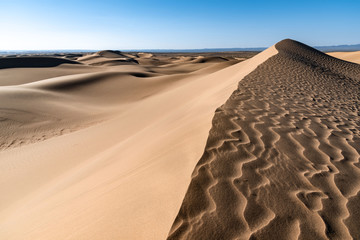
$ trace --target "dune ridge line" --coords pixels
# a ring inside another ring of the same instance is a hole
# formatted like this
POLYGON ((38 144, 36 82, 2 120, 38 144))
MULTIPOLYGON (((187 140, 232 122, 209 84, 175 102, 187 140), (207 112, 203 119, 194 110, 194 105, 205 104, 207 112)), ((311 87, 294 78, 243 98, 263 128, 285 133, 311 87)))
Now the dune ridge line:
POLYGON ((239 82, 238 88, 224 104, 216 110, 204 153, 197 164, 192 174, 192 179, 176 219, 167 239, 360 239, 360 231, 358 225, 360 221, 360 168, 359 160, 360 138, 360 112, 359 97, 360 65, 336 59, 296 41, 286 39, 274 45, 279 52, 261 64, 252 72, 239 82))

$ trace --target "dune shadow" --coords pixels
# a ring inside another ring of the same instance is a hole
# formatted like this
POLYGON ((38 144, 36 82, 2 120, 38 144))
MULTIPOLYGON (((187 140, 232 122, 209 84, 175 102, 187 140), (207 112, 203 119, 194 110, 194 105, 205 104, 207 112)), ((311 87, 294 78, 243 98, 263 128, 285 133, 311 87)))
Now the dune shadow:
POLYGON ((6 57, 4 58, 0 58, 0 69, 13 68, 34 68, 53 67, 57 66, 61 64, 81 64, 78 62, 62 58, 46 57, 6 57))

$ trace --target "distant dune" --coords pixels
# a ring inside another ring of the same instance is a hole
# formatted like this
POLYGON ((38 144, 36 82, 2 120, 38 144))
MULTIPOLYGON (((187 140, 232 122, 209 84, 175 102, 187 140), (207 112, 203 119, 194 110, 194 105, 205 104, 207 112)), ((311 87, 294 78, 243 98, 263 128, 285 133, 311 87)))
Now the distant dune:
POLYGON ((121 65, 126 64, 124 65, 131 64, 137 64, 138 62, 133 58, 121 53, 120 51, 104 50, 105 51, 100 51, 93 54, 91 54, 79 57, 77 60, 90 65, 94 65, 101 66, 99 65, 106 66, 110 66, 121 65))
MULTIPOLYGON (((185 239, 360 239, 359 227, 360 177, 359 162, 360 136, 359 97, 360 65, 332 57, 293 40, 284 40, 258 54, 247 52, 209 53, 127 53, 110 50, 81 54, 58 54, 54 56, 0 58, 0 222, 0 239, 13 240, 83 240, 128 239, 136 240, 185 239)), ((334 53, 335 57, 347 60, 347 56, 334 53)))
POLYGON ((116 58, 127 57, 120 52, 121 51, 106 50, 102 50, 104 51, 100 51, 96 53, 97 55, 108 58, 116 58))
POLYGON ((203 57, 201 56, 199 57, 192 61, 192 62, 197 63, 201 63, 216 62, 223 62, 228 61, 228 59, 221 57, 203 57))

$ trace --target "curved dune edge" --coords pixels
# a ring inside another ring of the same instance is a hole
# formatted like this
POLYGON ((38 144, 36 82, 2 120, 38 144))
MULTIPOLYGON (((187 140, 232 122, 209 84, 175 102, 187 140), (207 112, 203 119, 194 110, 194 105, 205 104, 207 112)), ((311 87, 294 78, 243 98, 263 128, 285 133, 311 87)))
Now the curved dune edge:
MULTIPOLYGON (((19 239, 153 239, 165 239, 180 206, 190 180, 191 173, 202 154, 214 112, 231 94, 240 80, 252 71, 260 64, 278 52, 272 47, 250 59, 210 74, 192 75, 184 82, 180 82, 142 100, 128 103, 119 114, 98 124, 63 135, 16 148, 0 152, 0 169, 4 169, 0 183, 2 197, 0 204, 0 238, 12 240, 19 239)), ((9 87, 5 91, 21 91, 24 95, 23 100, 29 99, 27 93, 43 95, 54 103, 65 100, 65 106, 71 110, 71 103, 78 99, 71 93, 82 94, 76 84, 62 86, 58 81, 73 81, 74 76, 46 80, 25 86, 9 87)), ((89 106, 80 98, 75 106, 83 111, 96 111, 96 106, 89 106)), ((97 84, 106 84, 106 82, 92 81, 97 84)))
POLYGON ((193 171, 192 179, 178 214, 168 236, 169 240, 184 239, 360 239, 360 231, 358 226, 360 219, 359 203, 360 199, 360 114, 359 97, 360 65, 355 64, 336 59, 296 41, 286 39, 274 45, 279 53, 265 61, 239 83, 238 88, 225 103, 216 111, 204 153, 193 171))

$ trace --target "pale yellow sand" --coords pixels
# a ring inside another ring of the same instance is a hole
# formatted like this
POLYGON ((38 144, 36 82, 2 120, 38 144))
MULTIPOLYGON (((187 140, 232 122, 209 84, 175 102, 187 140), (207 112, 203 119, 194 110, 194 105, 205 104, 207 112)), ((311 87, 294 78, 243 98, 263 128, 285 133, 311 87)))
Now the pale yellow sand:
POLYGON ((328 55, 344 60, 351 62, 357 63, 360 64, 360 51, 356 51, 354 52, 332 52, 328 53, 328 55))
POLYGON ((287 39, 276 44, 277 54, 267 60, 239 82, 238 88, 224 104, 218 108, 213 119, 212 126, 204 152, 193 172, 192 179, 177 217, 169 233, 168 239, 205 239, 209 240, 228 239, 360 239, 360 153, 360 65, 336 59, 298 42, 287 39))
MULTIPOLYGON (((117 59, 116 53, 88 56, 78 60, 85 65, 61 65, 49 68, 9 68, 0 70, 0 79, 4 79, 0 91, 0 130, 2 135, 0 157, 0 239, 16 240, 54 239, 165 239, 175 218, 191 179, 191 173, 203 152, 215 109, 225 102, 234 90, 241 79, 270 57, 278 52, 272 47, 253 58, 236 64, 220 61, 201 63, 185 61, 180 64, 174 63, 161 67, 143 67, 129 60, 129 65, 109 64, 103 59, 117 59)), ((137 61, 160 62, 149 55, 141 54, 137 61)))
MULTIPOLYGON (((359 158, 360 144, 359 65, 333 58, 292 40, 285 40, 248 60, 240 62, 234 57, 204 56, 169 56, 144 53, 127 54, 108 50, 80 57, 74 63, 56 59, 29 63, 29 59, 0 60, 0 239, 18 240, 55 239, 184 239, 360 239, 359 222, 360 181, 359 158), (17 66, 9 68, 9 61, 17 66)), ((332 53, 335 57, 355 62, 359 53, 332 53)))

